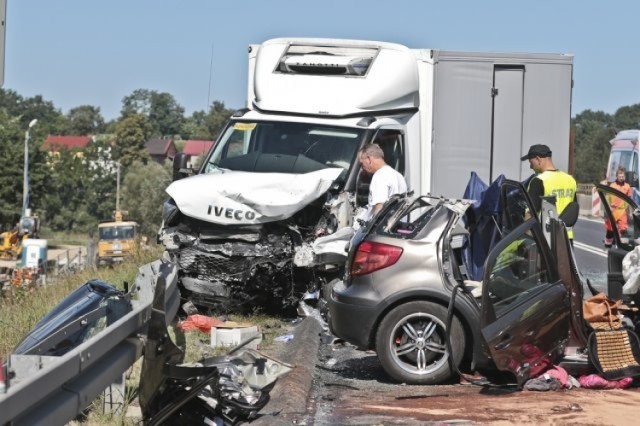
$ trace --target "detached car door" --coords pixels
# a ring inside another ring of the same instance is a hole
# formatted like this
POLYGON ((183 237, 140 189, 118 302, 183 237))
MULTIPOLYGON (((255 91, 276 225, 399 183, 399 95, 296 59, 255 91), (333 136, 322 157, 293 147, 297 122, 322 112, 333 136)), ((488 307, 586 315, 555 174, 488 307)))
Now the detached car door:
POLYGON ((608 296, 613 299, 622 299, 622 286, 625 282, 622 275, 622 261, 625 255, 640 243, 640 211, 637 204, 632 198, 609 186, 600 184, 596 184, 595 186, 603 206, 605 225, 603 231, 606 243, 607 236, 612 239, 608 253, 608 274, 607 279, 608 283, 608 296))
POLYGON ((521 388, 528 379, 546 370, 557 358, 568 339, 570 321, 569 296, 566 286, 558 277, 556 264, 537 217, 528 213, 533 211, 528 195, 520 183, 506 180, 501 188, 503 215, 502 222, 503 236, 498 244, 491 250, 485 263, 481 309, 481 330, 487 347, 498 370, 512 373, 521 388))

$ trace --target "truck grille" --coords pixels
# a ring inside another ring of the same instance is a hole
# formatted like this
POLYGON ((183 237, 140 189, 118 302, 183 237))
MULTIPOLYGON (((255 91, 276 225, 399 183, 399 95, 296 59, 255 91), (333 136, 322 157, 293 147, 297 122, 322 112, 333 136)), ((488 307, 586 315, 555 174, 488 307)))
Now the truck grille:
POLYGON ((250 261, 247 257, 239 256, 226 257, 218 254, 203 252, 193 248, 188 248, 180 251, 179 266, 187 276, 196 276, 203 279, 214 280, 221 280, 228 279, 243 280, 243 274, 249 274, 250 261))

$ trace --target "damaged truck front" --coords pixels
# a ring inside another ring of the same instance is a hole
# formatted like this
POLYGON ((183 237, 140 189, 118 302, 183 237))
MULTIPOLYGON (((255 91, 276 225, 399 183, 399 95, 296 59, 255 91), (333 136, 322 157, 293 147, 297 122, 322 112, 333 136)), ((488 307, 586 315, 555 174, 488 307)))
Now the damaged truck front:
POLYGON ((410 48, 392 43, 329 39, 275 39, 249 48, 248 108, 234 114, 197 172, 186 168, 186 157, 178 155, 174 162, 174 182, 166 189, 170 198, 165 204, 159 238, 166 248, 167 256, 178 265, 182 297, 204 308, 260 307, 276 310, 295 306, 303 296, 314 297, 325 284, 342 275, 347 246, 361 210, 367 204, 369 176, 360 170, 357 150, 370 142, 380 144, 387 163, 405 176, 409 189, 418 194, 434 193, 460 197, 472 170, 487 182, 502 174, 522 181, 529 173, 519 160, 528 147, 541 139, 550 144, 559 168, 566 168, 568 162, 572 61, 571 55, 469 53, 410 48))

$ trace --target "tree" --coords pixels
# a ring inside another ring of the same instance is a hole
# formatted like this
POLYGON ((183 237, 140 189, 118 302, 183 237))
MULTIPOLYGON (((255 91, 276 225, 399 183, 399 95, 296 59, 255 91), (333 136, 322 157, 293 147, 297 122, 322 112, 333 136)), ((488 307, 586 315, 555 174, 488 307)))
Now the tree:
POLYGON ((617 110, 614 115, 614 122, 616 126, 619 130, 628 129, 636 129, 640 128, 640 104, 634 104, 636 105, 626 106, 622 107, 617 110))
POLYGON ((103 131, 105 123, 100 111, 99 107, 88 105, 83 105, 71 109, 67 115, 67 117, 69 124, 69 133, 75 135, 90 135, 99 133, 103 131))
POLYGON ((10 117, 4 108, 0 108, 0 139, 2 142, 2 155, 0 155, 0 169, 3 171, 0 174, 0 222, 5 228, 13 226, 17 221, 21 213, 23 186, 24 142, 23 131, 20 126, 19 121, 16 117, 10 117))
POLYGON ((592 183, 601 181, 606 173, 607 161, 610 148, 608 141, 615 135, 616 131, 613 125, 613 118, 608 114, 601 111, 596 111, 586 110, 577 115, 573 122, 575 130, 575 177, 578 182, 592 183))
POLYGON ((145 144, 151 135, 152 129, 150 124, 147 118, 140 114, 131 114, 122 119, 116 126, 115 143, 115 159, 119 161, 125 168, 137 160, 146 163, 149 159, 149 155, 145 147, 145 144))
POLYGON ((86 231, 90 225, 96 221, 87 213, 86 198, 90 191, 90 179, 87 175, 85 166, 78 150, 61 149, 51 160, 49 165, 47 186, 48 190, 44 197, 46 208, 44 212, 43 219, 51 229, 58 231, 86 231))
POLYGON ((22 127, 26 129, 31 120, 38 119, 38 129, 45 134, 55 134, 59 135, 67 133, 68 129, 68 122, 59 109, 56 109, 52 102, 44 100, 40 94, 31 98, 24 99, 16 108, 17 116, 19 116, 22 127))
MULTIPOLYGON (((6 227, 14 225, 21 215, 23 200, 23 190, 25 135, 26 127, 22 126, 20 118, 9 116, 6 109, 0 107, 0 141, 2 141, 2 148, 0 158, 0 202, 0 223, 6 227)), ((29 146, 29 191, 30 207, 35 210, 41 211, 45 205, 43 198, 47 192, 46 182, 48 181, 46 160, 46 154, 40 150, 42 137, 36 126, 32 131, 29 146)))
POLYGON ((173 96, 167 93, 162 93, 152 92, 151 101, 151 106, 149 114, 149 120, 156 134, 160 136, 172 136, 179 135, 184 119, 184 108, 177 103, 173 96))
POLYGON ((147 89, 138 89, 133 91, 130 95, 124 97, 122 101, 123 107, 122 105, 121 114, 122 118, 125 118, 130 115, 139 114, 148 117, 151 106, 151 91, 147 89))
POLYGON ((184 121, 184 108, 176 102, 175 98, 170 94, 165 92, 159 93, 159 92, 146 89, 137 89, 130 95, 123 98, 123 106, 121 113, 123 118, 136 114, 147 117, 152 128, 152 134, 158 137, 179 135, 184 121))
POLYGON ((184 121, 182 126, 181 133, 182 137, 186 139, 203 140, 212 140, 213 138, 208 129, 206 125, 206 114, 202 111, 196 111, 189 117, 184 121))
POLYGON ((205 119, 205 124, 208 129, 211 140, 217 139, 224 126, 235 110, 225 108, 224 103, 218 101, 214 101, 205 119))
MULTIPOLYGON (((89 190, 86 196, 85 201, 88 211, 92 212, 93 217, 98 220, 106 220, 113 219, 116 205, 117 180, 117 164, 112 155, 112 150, 111 142, 108 138, 98 137, 94 143, 90 144, 84 152, 84 163, 86 167, 86 174, 88 177, 88 186, 89 190)), ((90 230, 95 232, 95 227, 90 230)))
POLYGON ((136 221, 140 224, 141 232, 146 235, 151 236, 156 234, 162 222, 162 206, 167 197, 165 191, 171 180, 171 172, 166 168, 154 162, 150 162, 145 165, 139 162, 133 163, 124 177, 121 203, 124 209, 128 211, 128 217, 136 221))

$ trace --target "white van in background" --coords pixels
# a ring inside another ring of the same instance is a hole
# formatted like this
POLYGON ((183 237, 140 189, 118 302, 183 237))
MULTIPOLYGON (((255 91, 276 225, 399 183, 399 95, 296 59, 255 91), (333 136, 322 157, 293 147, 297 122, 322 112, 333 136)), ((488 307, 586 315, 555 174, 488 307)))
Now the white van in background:
POLYGON ((625 179, 633 189, 633 200, 640 203, 640 192, 638 178, 639 162, 639 152, 640 130, 636 129, 630 130, 622 130, 610 141, 611 147, 611 151, 608 163, 606 178, 608 182, 613 182, 616 178, 616 172, 619 166, 626 168, 626 174, 625 179))

